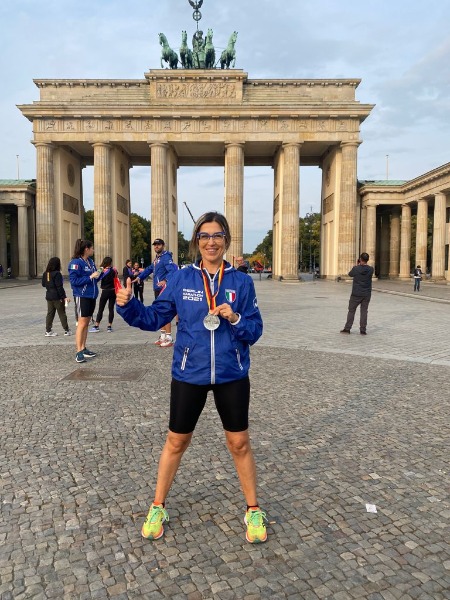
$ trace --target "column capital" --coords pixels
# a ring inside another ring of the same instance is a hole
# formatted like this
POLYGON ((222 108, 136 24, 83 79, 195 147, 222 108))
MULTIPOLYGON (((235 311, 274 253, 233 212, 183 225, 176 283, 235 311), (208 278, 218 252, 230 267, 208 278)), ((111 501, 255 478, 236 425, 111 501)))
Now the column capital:
POLYGON ((152 148, 161 147, 167 149, 169 148, 169 142, 157 141, 155 142, 148 142, 149 147, 152 148))
POLYGON ((282 148, 285 149, 290 147, 301 148, 304 142, 283 142, 282 144, 282 148))
POLYGON ((41 142, 32 140, 31 143, 36 147, 43 147, 54 148, 57 146, 51 142, 41 142))
POLYGON ((341 148, 346 147, 358 147, 362 142, 362 140, 351 140, 347 141, 343 141, 339 144, 341 148))
POLYGON ((104 147, 111 148, 112 146, 113 145, 109 142, 95 142, 91 143, 92 147, 104 147))
POLYGON ((242 148, 245 146, 245 142, 241 141, 236 142, 232 141, 228 141, 230 142, 225 142, 225 148, 234 147, 238 147, 242 148))

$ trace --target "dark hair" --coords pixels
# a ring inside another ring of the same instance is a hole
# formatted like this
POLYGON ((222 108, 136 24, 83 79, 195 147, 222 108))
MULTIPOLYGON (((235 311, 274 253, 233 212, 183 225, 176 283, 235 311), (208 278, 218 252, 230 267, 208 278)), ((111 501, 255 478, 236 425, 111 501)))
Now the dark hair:
POLYGON ((73 256, 72 258, 81 258, 87 248, 91 248, 93 245, 92 241, 87 240, 77 239, 75 245, 73 256))
POLYGON ((361 252, 360 258, 362 261, 367 262, 369 261, 369 254, 365 252, 363 252, 362 254, 361 252))
POLYGON ((126 259, 125 264, 129 264, 127 263, 132 262, 132 260, 130 259, 126 259))
POLYGON ((108 256, 105 256, 100 266, 104 268, 107 268, 111 266, 112 264, 112 258, 108 256))
POLYGON ((59 257, 52 257, 51 259, 50 257, 48 264, 46 268, 46 272, 61 271, 61 262, 59 257))
POLYGON ((217 222, 225 233, 225 251, 229 248, 231 241, 231 236, 228 223, 224 215, 215 211, 211 211, 206 213, 205 213, 196 221, 189 245, 189 254, 194 261, 197 259, 198 253, 198 241, 197 236, 203 224, 213 222, 217 222))

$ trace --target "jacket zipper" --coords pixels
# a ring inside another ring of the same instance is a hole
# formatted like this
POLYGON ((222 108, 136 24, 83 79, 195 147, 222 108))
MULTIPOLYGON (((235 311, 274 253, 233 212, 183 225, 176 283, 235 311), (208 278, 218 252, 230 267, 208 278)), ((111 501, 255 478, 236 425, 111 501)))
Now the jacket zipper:
POLYGON ((187 359, 188 354, 190 349, 188 348, 190 347, 185 347, 183 357, 181 365, 181 370, 184 372, 187 359))

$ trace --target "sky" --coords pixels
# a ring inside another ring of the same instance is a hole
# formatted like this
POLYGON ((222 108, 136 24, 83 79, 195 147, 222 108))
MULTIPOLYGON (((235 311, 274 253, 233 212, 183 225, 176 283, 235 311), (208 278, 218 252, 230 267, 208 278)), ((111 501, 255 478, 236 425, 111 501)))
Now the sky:
MULTIPOLYGON (((358 153, 358 179, 411 179, 450 161, 450 34, 450 0, 340 0, 289 0, 203 0, 201 26, 202 30, 213 29, 216 52, 225 46, 231 33, 238 30, 236 68, 242 68, 250 78, 356 78, 362 80, 356 91, 357 101, 377 105, 361 127, 362 144, 358 153)), ((36 155, 32 140, 32 125, 15 106, 39 100, 39 91, 33 82, 33 78, 114 79, 141 79, 150 68, 160 68, 159 32, 165 32, 171 46, 177 50, 183 29, 187 30, 189 40, 196 29, 189 0, 49 0, 3 0, 0 4, 0 38, 3 44, 0 59, 0 179, 36 178, 36 155)), ((185 201, 196 219, 207 210, 223 210, 223 168, 185 168, 178 172, 179 229, 189 238, 192 230, 192 221, 185 207, 185 201)), ((271 168, 245 168, 244 195, 244 252, 252 252, 271 228, 273 177, 271 168)), ((317 167, 300 167, 300 216, 320 210, 321 170, 317 167)), ((150 219, 150 168, 134 167, 131 171, 131 210, 150 219)), ((85 208, 93 208, 93 167, 88 167, 83 174, 85 208)))

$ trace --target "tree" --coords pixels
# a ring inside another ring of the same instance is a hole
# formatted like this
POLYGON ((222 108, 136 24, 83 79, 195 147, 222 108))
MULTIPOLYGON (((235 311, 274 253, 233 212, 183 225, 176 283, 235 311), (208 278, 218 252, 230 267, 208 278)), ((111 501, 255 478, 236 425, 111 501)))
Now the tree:
POLYGON ((84 230, 83 239, 91 241, 94 243, 94 247, 95 249, 94 230, 94 210, 89 210, 84 212, 84 230))
POLYGON ((140 259, 144 258, 144 264, 148 264, 152 261, 150 248, 151 222, 143 217, 135 213, 131 213, 130 218, 131 240, 131 259, 140 263, 140 259))
POLYGON ((299 266, 301 271, 310 269, 314 269, 316 265, 320 264, 320 243, 321 221, 321 217, 320 213, 307 213, 304 218, 299 218, 299 251, 300 255, 299 260, 299 266))
POLYGON ((272 264, 273 244, 273 231, 269 230, 266 235, 262 242, 257 246, 251 255, 247 255, 247 259, 251 267, 255 261, 261 262, 260 263, 267 266, 272 264))
POLYGON ((178 234, 178 264, 181 265, 184 263, 190 263, 189 250, 189 241, 185 239, 183 233, 179 231, 178 234))

